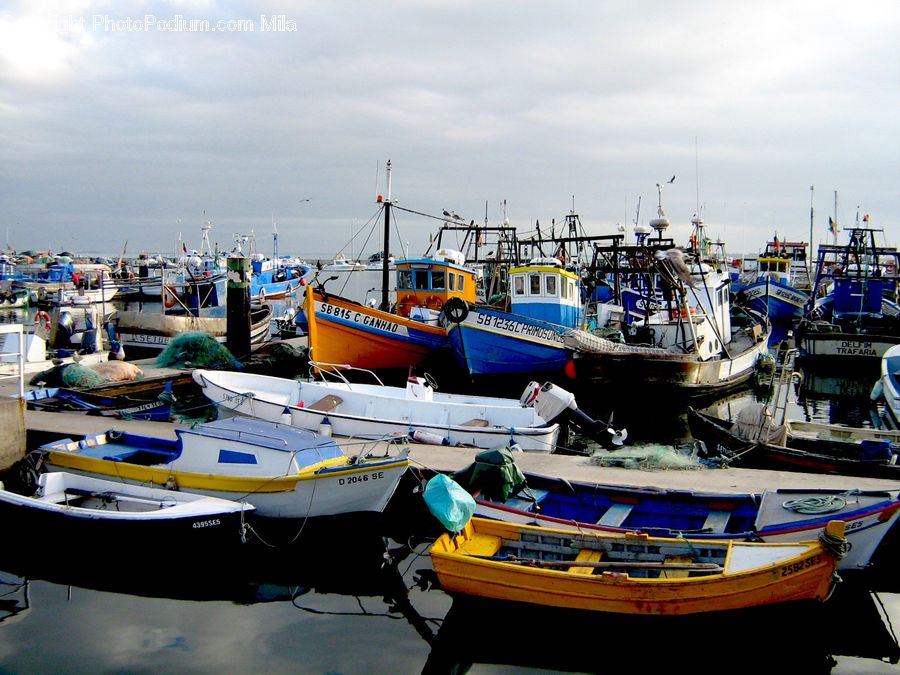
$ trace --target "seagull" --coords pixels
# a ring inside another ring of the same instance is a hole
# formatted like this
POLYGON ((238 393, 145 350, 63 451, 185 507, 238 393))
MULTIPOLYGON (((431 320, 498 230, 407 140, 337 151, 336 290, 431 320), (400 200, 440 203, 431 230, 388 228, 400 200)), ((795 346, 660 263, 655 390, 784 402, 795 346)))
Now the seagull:
POLYGON ((445 217, 450 217, 451 215, 447 210, 443 210, 443 212, 442 212, 445 217))
POLYGON ((675 175, 673 175, 671 179, 667 182, 670 184, 674 183, 675 179, 675 175))

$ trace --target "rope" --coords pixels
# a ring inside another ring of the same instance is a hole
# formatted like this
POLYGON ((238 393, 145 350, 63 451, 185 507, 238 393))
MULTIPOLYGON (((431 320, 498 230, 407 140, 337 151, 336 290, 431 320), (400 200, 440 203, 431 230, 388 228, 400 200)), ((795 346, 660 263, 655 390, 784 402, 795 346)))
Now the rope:
POLYGON ((851 544, 847 541, 845 537, 836 537, 829 534, 824 530, 819 536, 819 540, 827 550, 835 559, 840 560, 844 558, 851 548, 851 544))
POLYGON ((785 501, 782 505, 785 509, 804 514, 820 514, 837 512, 843 509, 847 503, 847 498, 853 496, 861 494, 860 489, 854 489, 840 494, 825 496, 813 496, 785 501))

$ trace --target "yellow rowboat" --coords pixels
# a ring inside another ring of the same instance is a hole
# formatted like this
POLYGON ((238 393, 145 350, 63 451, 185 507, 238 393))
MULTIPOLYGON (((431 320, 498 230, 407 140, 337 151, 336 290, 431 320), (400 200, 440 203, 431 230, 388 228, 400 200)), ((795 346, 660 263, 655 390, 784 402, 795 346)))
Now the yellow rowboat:
POLYGON ((567 531, 475 518, 457 535, 445 533, 431 547, 430 556, 441 587, 447 592, 561 608, 644 615, 680 615, 731 610, 791 601, 828 599, 836 578, 834 570, 846 547, 843 521, 831 521, 820 541, 789 543, 754 543, 720 540, 663 539, 642 535, 617 535, 567 531))

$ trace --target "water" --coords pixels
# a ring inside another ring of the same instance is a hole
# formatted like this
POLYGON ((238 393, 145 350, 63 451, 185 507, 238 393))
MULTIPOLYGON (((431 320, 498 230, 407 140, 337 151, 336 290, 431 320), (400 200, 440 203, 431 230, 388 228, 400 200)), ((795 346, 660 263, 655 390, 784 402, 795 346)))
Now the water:
MULTIPOLYGON (((440 673, 599 672, 625 666, 631 671, 686 669, 693 671, 762 668, 807 673, 896 673, 900 650, 893 628, 900 625, 900 586, 878 588, 876 595, 850 577, 829 602, 806 610, 779 608, 744 613, 723 619, 632 620, 454 600, 430 584, 426 534, 435 535, 434 526, 420 514, 421 504, 397 503, 377 525, 347 519, 317 532, 306 526, 293 547, 273 549, 259 545, 236 557, 201 556, 199 552, 155 548, 133 551, 60 550, 49 533, 36 532, 32 542, 5 541, 0 553, 0 672, 33 673, 160 672, 373 673, 440 673), (385 565, 386 548, 399 551, 385 565)), ((879 411, 867 397, 878 373, 810 373, 792 388, 786 415, 790 418, 870 426, 879 411)), ((687 433, 682 413, 616 408, 614 403, 593 404, 614 409, 617 421, 627 422, 635 439, 661 442, 682 441, 687 433)), ((765 388, 749 388, 713 405, 724 416, 767 396, 765 388)), ((264 534, 270 543, 292 539, 264 534)))

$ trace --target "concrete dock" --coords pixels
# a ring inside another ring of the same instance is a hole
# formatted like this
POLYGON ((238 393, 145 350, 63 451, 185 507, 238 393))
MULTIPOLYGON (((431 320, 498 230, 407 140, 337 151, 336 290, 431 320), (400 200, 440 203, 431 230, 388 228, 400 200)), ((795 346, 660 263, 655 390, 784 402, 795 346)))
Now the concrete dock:
MULTIPOLYGON (((604 467, 592 463, 589 457, 538 453, 516 453, 516 461, 522 471, 593 483, 728 492, 757 492, 775 488, 880 489, 900 489, 900 484, 889 480, 791 472, 742 469, 648 470, 604 467)), ((55 413, 39 411, 26 411, 26 427, 30 437, 64 436, 77 437, 117 429, 139 434, 173 438, 178 425, 173 423, 123 420, 72 413, 55 413)), ((458 470, 470 464, 480 449, 451 447, 409 443, 398 447, 409 447, 413 466, 440 471, 458 470)), ((380 442, 334 438, 350 454, 356 454, 364 448, 372 453, 395 452, 398 446, 380 442)))

